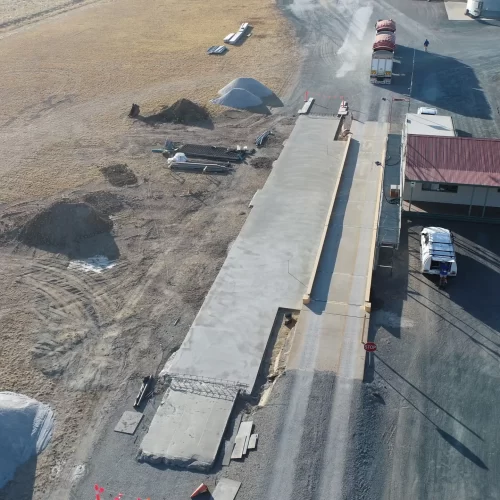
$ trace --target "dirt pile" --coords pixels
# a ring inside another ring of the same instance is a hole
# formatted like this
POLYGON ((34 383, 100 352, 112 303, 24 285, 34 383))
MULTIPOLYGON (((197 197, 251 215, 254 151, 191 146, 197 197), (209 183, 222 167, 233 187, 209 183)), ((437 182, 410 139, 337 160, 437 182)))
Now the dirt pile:
POLYGON ((172 105, 163 109, 159 112, 147 118, 148 121, 155 122, 166 122, 186 124, 194 123, 202 121, 206 121, 210 119, 210 115, 205 108, 187 99, 184 98, 177 101, 172 105))
POLYGON ((104 191, 98 191, 89 193, 83 196, 83 202, 87 203, 90 205, 103 215, 113 215, 122 210, 126 205, 123 197, 115 193, 104 191))
POLYGON ((137 184, 137 177, 133 171, 125 164, 114 164, 106 167, 102 167, 101 171, 109 182, 114 186, 120 187, 137 184))
POLYGON ((45 246, 54 246, 60 249, 68 248, 81 240, 98 234, 110 232, 113 226, 112 220, 101 214, 88 204, 84 203, 76 203, 61 201, 50 206, 37 214, 25 224, 20 233, 20 240, 27 245, 36 247, 45 246))
POLYGON ((261 169, 271 169, 276 158, 262 157, 259 157, 252 159, 251 164, 254 168, 261 169))

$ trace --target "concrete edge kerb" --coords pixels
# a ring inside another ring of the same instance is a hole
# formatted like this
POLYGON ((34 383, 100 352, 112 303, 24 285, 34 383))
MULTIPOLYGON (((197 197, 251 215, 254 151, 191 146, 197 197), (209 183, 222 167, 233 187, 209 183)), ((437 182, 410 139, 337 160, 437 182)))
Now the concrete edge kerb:
POLYGON ((327 213, 323 231, 312 271, 305 294, 303 297, 303 304, 309 304, 311 299, 311 294, 320 260, 330 221, 332 215, 338 189, 345 164, 351 140, 351 136, 349 136, 344 153, 333 192, 329 207, 327 213))
POLYGON ((388 141, 388 136, 386 135, 381 164, 381 168, 379 174, 376 206, 374 218, 373 231, 370 253, 370 261, 365 292, 365 311, 369 313, 371 312, 370 292, 371 288, 372 278, 377 236, 378 232, 379 214, 380 209, 382 184, 383 174, 385 166, 385 158, 387 153, 388 141))

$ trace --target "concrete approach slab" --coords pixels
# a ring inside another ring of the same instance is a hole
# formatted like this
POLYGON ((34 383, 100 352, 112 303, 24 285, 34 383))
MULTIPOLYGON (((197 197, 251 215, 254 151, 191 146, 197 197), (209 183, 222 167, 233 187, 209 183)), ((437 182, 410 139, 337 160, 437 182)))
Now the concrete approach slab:
POLYGON ((202 394, 190 392, 189 381, 194 385, 219 386, 226 385, 228 391, 252 391, 279 307, 299 309, 313 269, 325 225, 326 217, 340 173, 346 147, 346 142, 333 141, 339 125, 339 119, 328 117, 300 116, 264 187, 258 194, 258 199, 207 296, 185 340, 167 370, 178 387, 187 384, 186 391, 168 390, 141 446, 143 458, 154 462, 161 461, 194 469, 209 469, 215 460, 221 439, 233 406, 232 401, 217 399, 206 391, 202 394))
POLYGON ((166 463, 174 466, 178 465, 195 470, 207 470, 211 467, 216 455, 236 397, 236 392, 232 399, 224 399, 197 393, 169 389, 166 394, 152 421, 148 431, 141 444, 142 458, 151 463, 166 463))

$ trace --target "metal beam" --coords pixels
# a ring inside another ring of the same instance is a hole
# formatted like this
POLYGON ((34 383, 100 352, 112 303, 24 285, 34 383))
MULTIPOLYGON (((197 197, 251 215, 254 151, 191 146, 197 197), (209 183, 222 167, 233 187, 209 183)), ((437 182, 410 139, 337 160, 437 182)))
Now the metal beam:
POLYGON ((484 217, 485 213, 486 203, 487 205, 487 200, 489 192, 489 188, 487 186, 486 188, 486 192, 484 202, 482 213, 482 217, 484 217))
POLYGON ((474 185, 471 197, 471 201, 470 202, 468 215, 470 216, 471 214, 472 204, 475 192, 475 187, 474 185))

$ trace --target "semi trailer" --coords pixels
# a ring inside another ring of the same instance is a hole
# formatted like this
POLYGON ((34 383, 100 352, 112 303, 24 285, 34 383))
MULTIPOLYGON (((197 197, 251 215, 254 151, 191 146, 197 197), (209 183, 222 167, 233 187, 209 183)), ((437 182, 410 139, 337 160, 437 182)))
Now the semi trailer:
POLYGON ((375 40, 373 44, 372 51, 370 82, 374 84, 389 84, 391 83, 396 42, 395 32, 396 30, 396 23, 391 19, 387 20, 380 20, 375 24, 376 33, 375 40))

